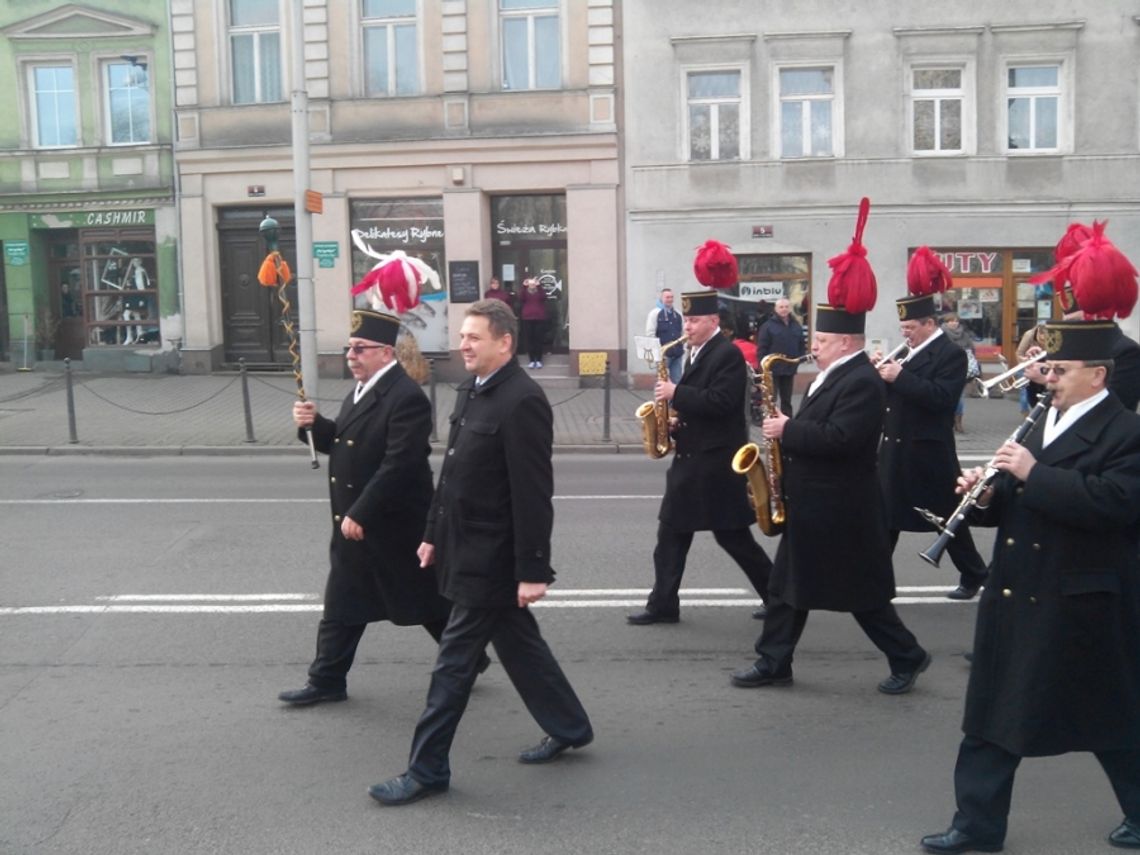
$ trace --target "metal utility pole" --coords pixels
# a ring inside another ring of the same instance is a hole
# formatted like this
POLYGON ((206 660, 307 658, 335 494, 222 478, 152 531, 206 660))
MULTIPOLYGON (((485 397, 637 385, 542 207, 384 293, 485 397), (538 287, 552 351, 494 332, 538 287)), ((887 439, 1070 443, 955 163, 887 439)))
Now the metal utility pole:
POLYGON ((318 400, 318 381, 314 283, 313 279, 312 216, 306 207, 306 193, 310 178, 310 158, 309 127, 307 111, 308 97, 305 78, 303 0, 291 0, 292 19, 290 52, 292 57, 291 92, 296 267, 295 276, 297 284, 299 333, 302 371, 307 397, 312 400, 318 400))

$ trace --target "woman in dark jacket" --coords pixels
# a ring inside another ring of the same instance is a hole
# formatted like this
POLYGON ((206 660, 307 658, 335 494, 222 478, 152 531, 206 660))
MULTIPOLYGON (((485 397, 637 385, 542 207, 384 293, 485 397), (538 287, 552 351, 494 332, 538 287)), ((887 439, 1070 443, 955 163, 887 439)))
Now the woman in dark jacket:
POLYGON ((529 359, 528 368, 543 368, 542 353, 547 321, 546 295, 536 278, 531 277, 524 280, 519 296, 519 309, 522 328, 522 341, 526 348, 529 359))

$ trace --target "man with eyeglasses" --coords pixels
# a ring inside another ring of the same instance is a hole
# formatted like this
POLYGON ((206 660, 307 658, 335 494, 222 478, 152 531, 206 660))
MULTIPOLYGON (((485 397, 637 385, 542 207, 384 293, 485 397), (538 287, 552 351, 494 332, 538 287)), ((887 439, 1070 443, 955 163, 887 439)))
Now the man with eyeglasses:
POLYGON ((323 613, 318 630, 316 656, 308 670, 308 682, 300 689, 281 692, 278 699, 295 707, 347 699, 346 678, 367 623, 386 619, 397 625, 422 625, 438 643, 450 611, 450 603, 439 594, 433 575, 421 571, 416 553, 432 496, 432 474, 428 460, 432 420, 430 403, 420 387, 404 371, 394 355, 400 321, 394 316, 368 310, 352 312, 351 333, 346 351, 347 365, 357 384, 346 398, 335 421, 319 414, 313 401, 294 401, 293 418, 301 438, 311 428, 316 449, 328 455, 330 505, 333 525, 323 613))
MULTIPOLYGON (((1104 320, 1047 323, 1045 381, 1052 405, 1021 443, 1005 442, 991 464, 1002 473, 980 497, 973 515, 976 524, 997 526, 991 575, 979 605, 972 666, 965 703, 962 740, 954 776, 957 810, 948 831, 921 839, 927 852, 999 851, 1004 844, 1015 773, 1023 757, 1092 751, 1106 772, 1125 818, 1107 839, 1115 847, 1140 849, 1140 557, 1140 419, 1110 393, 1115 322, 1104 320)), ((959 492, 967 492, 983 475, 979 468, 959 478, 959 492)))

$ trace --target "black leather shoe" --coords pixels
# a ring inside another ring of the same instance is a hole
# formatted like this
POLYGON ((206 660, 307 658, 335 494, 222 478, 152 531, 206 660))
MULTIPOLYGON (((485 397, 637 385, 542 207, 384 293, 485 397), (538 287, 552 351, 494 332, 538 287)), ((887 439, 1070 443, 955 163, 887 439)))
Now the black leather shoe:
POLYGON ((628 623, 639 626, 660 623, 665 623, 674 624, 679 622, 679 615, 659 614, 646 609, 642 611, 627 615, 627 619, 628 623))
POLYGON ((954 600, 971 600, 979 593, 980 585, 967 585, 961 584, 956 588, 945 596, 954 600))
POLYGON ((279 693, 278 699, 286 703, 296 706, 312 705, 317 703, 343 701, 347 699, 347 692, 343 689, 323 689, 307 683, 303 688, 296 690, 290 690, 279 693))
POLYGON ((1135 822, 1125 819, 1123 823, 1108 836, 1108 841, 1111 845, 1121 848, 1140 849, 1140 822, 1135 822))
POLYGON ((892 674, 878 685, 879 692, 895 695, 907 693, 912 689, 919 675, 927 669, 933 660, 930 654, 926 653, 922 662, 914 671, 905 673, 892 674))
POLYGON ((950 828, 946 833, 928 835, 922 838, 921 844, 925 851, 935 853, 958 853, 974 851, 985 852, 999 852, 1004 848, 1001 843, 995 844, 981 842, 954 828, 950 828))
POLYGON ((371 786, 368 792, 371 797, 382 804, 390 806, 398 806, 412 803, 429 796, 444 792, 448 789, 448 785, 429 786, 421 783, 408 774, 404 773, 381 783, 371 786))
POLYGON ((549 735, 544 737, 538 744, 521 752, 518 757, 519 762, 525 764, 542 764, 551 762, 567 750, 571 748, 577 749, 585 747, 593 741, 593 733, 577 743, 565 742, 549 735))
POLYGON ((768 686, 790 686, 793 682, 791 667, 780 671, 772 671, 765 660, 759 660, 749 667, 732 672, 731 681, 734 686, 745 688, 752 688, 768 686))
POLYGON ((767 606, 763 604, 752 612, 752 618, 758 620, 764 620, 768 615, 767 606))

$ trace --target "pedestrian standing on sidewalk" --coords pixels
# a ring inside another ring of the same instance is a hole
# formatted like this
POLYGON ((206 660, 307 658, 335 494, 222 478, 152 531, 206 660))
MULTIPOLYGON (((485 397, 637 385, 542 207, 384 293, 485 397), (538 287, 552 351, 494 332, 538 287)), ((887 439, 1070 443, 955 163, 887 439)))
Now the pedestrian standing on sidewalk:
POLYGON ((525 344, 529 359, 528 368, 540 370, 543 366, 542 360, 544 340, 546 332, 548 316, 545 291, 541 288, 537 278, 530 277, 524 280, 522 289, 518 297, 519 301, 520 316, 522 323, 522 338, 525 344))
POLYGON ((942 329, 947 338, 965 352, 967 361, 963 394, 959 396, 954 412, 953 432, 964 433, 964 389, 980 376, 980 366, 977 360, 975 348, 976 340, 969 329, 961 325, 960 318, 956 313, 951 312, 944 315, 942 329))
MULTIPOLYGON (((790 301, 784 297, 777 300, 774 313, 760 328, 757 338, 758 344, 757 350, 758 360, 774 353, 796 360, 805 354, 804 330, 792 314, 790 301)), ((771 373, 779 399, 780 411, 790 417, 794 411, 792 401, 795 377, 798 369, 798 363, 776 362, 772 365, 771 373)))
POLYGON ((433 577, 420 569, 416 552, 432 494, 430 462, 431 406, 420 386, 408 377, 394 356, 400 319, 380 312, 357 310, 352 313, 352 331, 346 353, 348 367, 358 384, 345 400, 335 421, 319 414, 313 401, 296 401, 292 410, 300 439, 311 429, 316 450, 328 455, 330 510, 333 526, 323 612, 318 629, 316 656, 308 670, 308 682, 300 689, 280 692, 279 700, 295 706, 347 699, 346 678, 367 623, 386 620, 398 625, 421 624, 436 641, 440 639, 451 605, 438 593, 433 577))
MULTIPOLYGON (((680 338, 682 334, 683 317, 674 307, 674 295, 671 289, 663 288, 656 304, 647 317, 645 331, 646 336, 657 338, 662 346, 680 338)), ((672 347, 663 355, 667 361, 667 369, 670 382, 675 383, 679 382, 683 367, 684 345, 678 344, 672 347)))

